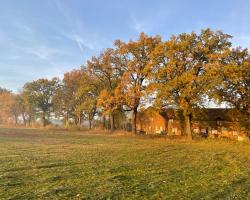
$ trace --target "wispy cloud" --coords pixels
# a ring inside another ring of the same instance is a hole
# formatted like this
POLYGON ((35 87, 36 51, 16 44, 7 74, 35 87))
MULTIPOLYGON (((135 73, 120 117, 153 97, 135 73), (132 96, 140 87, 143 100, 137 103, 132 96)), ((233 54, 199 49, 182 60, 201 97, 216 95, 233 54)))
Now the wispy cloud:
POLYGON ((131 14, 130 17, 131 22, 130 27, 138 33, 143 32, 149 32, 151 28, 149 23, 144 20, 140 19, 137 17, 134 16, 136 15, 131 14))
POLYGON ((23 22, 19 22, 17 19, 13 21, 13 25, 17 28, 23 32, 21 33, 31 34, 35 33, 34 32, 32 28, 23 22))
POLYGON ((68 55, 69 53, 62 50, 56 49, 46 46, 42 45, 43 46, 39 46, 31 48, 26 48, 26 51, 31 54, 36 56, 41 59, 48 60, 52 58, 53 56, 60 55, 68 55))
POLYGON ((173 11, 169 9, 163 8, 165 9, 159 8, 157 6, 157 9, 155 8, 150 12, 152 13, 144 13, 140 14, 136 13, 130 13, 129 17, 130 23, 130 28, 138 33, 143 32, 150 33, 148 34, 154 33, 167 21, 170 19, 171 14, 173 14, 173 11), (155 10, 158 10, 154 12, 153 11, 155 10))
POLYGON ((71 40, 75 42, 76 42, 76 43, 81 51, 82 52, 87 49, 94 50, 95 48, 94 44, 90 42, 85 40, 80 36, 76 34, 65 34, 66 37, 71 40))
POLYGON ((88 50, 94 51, 98 51, 103 48, 112 43, 101 35, 94 31, 89 26, 87 27, 83 20, 79 18, 79 16, 74 13, 64 2, 56 0, 53 0, 54 5, 56 6, 57 10, 62 16, 67 27, 68 25, 69 29, 70 30, 59 30, 60 33, 66 38, 74 42, 82 53, 87 51, 88 50))

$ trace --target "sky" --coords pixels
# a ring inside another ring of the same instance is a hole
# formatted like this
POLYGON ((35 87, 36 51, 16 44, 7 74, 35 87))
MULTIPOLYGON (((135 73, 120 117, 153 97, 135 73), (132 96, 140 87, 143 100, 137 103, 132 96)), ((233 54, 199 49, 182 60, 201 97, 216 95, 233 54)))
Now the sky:
POLYGON ((73 69, 78 68, 85 63, 91 57, 98 54, 106 48, 112 47, 114 40, 119 39, 125 41, 137 39, 140 32, 144 32, 149 35, 161 35, 164 39, 168 39, 171 35, 185 32, 189 33, 193 31, 198 32, 202 29, 210 27, 213 30, 221 30, 225 33, 231 34, 234 38, 232 40, 234 46, 250 47, 250 0, 152 0, 39 0, 0 0, 0 86, 11 90, 14 92, 20 91, 23 85, 27 82, 41 78, 63 77, 64 73, 73 69))

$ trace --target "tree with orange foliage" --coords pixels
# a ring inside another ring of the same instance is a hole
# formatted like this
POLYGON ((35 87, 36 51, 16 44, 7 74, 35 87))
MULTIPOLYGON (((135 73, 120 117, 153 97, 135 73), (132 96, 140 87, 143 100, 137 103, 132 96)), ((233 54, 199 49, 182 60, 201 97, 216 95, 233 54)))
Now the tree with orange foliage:
POLYGON ((209 91, 212 88, 217 84, 217 77, 220 67, 222 69, 223 61, 228 55, 229 50, 231 43, 227 40, 232 37, 219 31, 214 32, 209 29, 201 31, 200 36, 194 33, 188 34, 184 33, 177 36, 173 36, 170 40, 160 44, 152 55, 152 65, 159 68, 154 72, 154 82, 151 86, 154 92, 157 91, 157 96, 156 103, 161 107, 166 107, 170 106, 178 109, 183 114, 184 120, 184 133, 190 140, 192 139, 191 126, 191 120, 193 108, 198 107, 204 104, 205 96, 209 91))
POLYGON ((246 128, 250 129, 250 71, 250 55, 247 49, 236 48, 231 51, 226 61, 224 66, 221 71, 220 76, 218 76, 218 85, 214 89, 212 93, 212 97, 214 97, 220 103, 228 103, 232 107, 239 111, 241 113, 243 124, 246 128))
POLYGON ((97 114, 97 100, 100 93, 100 91, 102 87, 102 82, 98 79, 88 70, 84 69, 82 72, 80 83, 76 94, 76 102, 77 100, 75 113, 79 118, 79 127, 81 124, 81 119, 83 118, 89 122, 89 129, 92 129, 92 123, 96 114, 97 114))
POLYGON ((116 88, 120 81, 123 73, 123 68, 122 68, 118 66, 122 63, 121 62, 118 52, 117 54, 117 50, 109 48, 104 51, 100 56, 96 57, 92 57, 92 59, 88 61, 88 65, 87 63, 88 69, 93 75, 97 77, 102 84, 102 88, 100 94, 98 98, 97 106, 102 110, 102 114, 103 116, 108 115, 109 117, 110 126, 111 130, 115 130, 114 123, 114 115, 115 111, 117 111, 119 107, 119 103, 116 98, 115 93, 116 88))
POLYGON ((78 123, 79 119, 79 117, 75 114, 76 112, 78 102, 77 101, 77 92, 80 85, 80 81, 82 77, 83 73, 83 72, 82 68, 78 70, 73 70, 64 74, 64 77, 60 86, 57 90, 55 95, 54 98, 54 109, 57 116, 62 116, 64 120, 64 127, 69 128, 70 123, 70 119, 74 119, 76 125, 78 123))
POLYGON ((124 71, 121 81, 117 89, 116 93, 119 100, 124 106, 125 110, 132 111, 132 129, 133 133, 137 132, 136 128, 137 124, 137 116, 138 110, 141 104, 142 99, 144 96, 148 78, 150 75, 152 69, 151 60, 151 54, 155 49, 157 45, 161 42, 161 38, 158 36, 152 37, 148 36, 141 32, 139 39, 136 41, 130 41, 127 43, 117 40, 115 43, 120 55, 122 55, 122 65, 120 65, 124 71))
POLYGON ((15 111, 17 110, 14 110, 15 100, 15 95, 11 93, 11 92, 6 89, 0 88, 0 124, 8 124, 12 123, 17 124, 17 112, 12 112, 15 111))

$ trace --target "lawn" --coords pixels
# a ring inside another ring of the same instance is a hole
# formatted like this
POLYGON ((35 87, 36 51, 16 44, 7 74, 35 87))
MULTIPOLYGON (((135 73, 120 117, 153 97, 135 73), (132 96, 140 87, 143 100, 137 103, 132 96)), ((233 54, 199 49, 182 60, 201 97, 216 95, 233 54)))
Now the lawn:
POLYGON ((91 134, 83 132, 48 131, 25 129, 12 129, 0 128, 0 199, 128 199, 250 199, 250 142, 208 140, 189 142, 147 138, 142 136, 134 137, 91 134))

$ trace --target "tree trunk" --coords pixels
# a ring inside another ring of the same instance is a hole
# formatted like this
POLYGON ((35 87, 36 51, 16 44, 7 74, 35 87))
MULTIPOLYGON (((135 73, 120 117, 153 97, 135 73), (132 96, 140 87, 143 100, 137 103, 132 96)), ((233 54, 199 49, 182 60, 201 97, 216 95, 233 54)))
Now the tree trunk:
POLYGON ((106 128, 106 117, 107 116, 103 115, 103 130, 107 129, 106 128))
POLYGON ((79 120, 78 116, 75 116, 74 119, 75 126, 76 126, 80 123, 79 122, 78 118, 79 120))
POLYGON ((185 129, 185 133, 187 137, 188 140, 192 140, 191 125, 191 115, 189 114, 184 114, 185 129))
POLYGON ((26 114, 22 113, 22 117, 24 126, 26 126, 27 122, 26 121, 25 115, 26 114))
POLYGON ((89 119, 89 128, 91 131, 92 127, 92 119, 89 119))
POLYGON ((30 128, 32 123, 31 117, 29 114, 28 125, 30 128))
POLYGON ((36 117, 33 113, 29 113, 28 124, 29 128, 30 126, 31 128, 36 120, 36 117))
POLYGON ((42 121, 43 127, 46 127, 46 119, 45 112, 43 112, 42 115, 42 121))
POLYGON ((17 126, 18 122, 18 117, 19 116, 15 115, 15 126, 17 126))
POLYGON ((79 115, 78 118, 78 128, 80 131, 82 120, 81 119, 81 115, 79 115))
POLYGON ((111 113, 109 117, 110 119, 110 130, 113 131, 114 131, 114 115, 112 114, 111 113))
POLYGON ((136 134, 137 132, 137 108, 133 110, 132 117, 132 130, 133 134, 136 134))
POLYGON ((68 130, 69 126, 69 115, 67 111, 65 118, 65 128, 67 128, 68 130))

